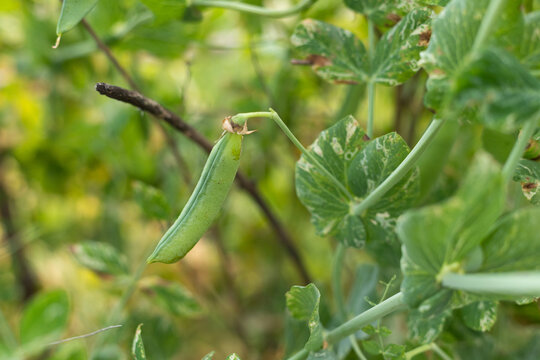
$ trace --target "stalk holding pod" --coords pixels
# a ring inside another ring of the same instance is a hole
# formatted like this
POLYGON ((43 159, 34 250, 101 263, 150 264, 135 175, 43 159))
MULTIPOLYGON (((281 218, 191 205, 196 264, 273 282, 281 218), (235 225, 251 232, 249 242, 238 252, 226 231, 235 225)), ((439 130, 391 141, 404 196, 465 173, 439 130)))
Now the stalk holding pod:
POLYGON ((154 251, 147 260, 148 263, 158 262, 173 263, 184 257, 195 245, 217 217, 236 175, 239 165, 243 135, 251 133, 247 131, 246 122, 241 125, 232 121, 230 116, 223 121, 224 133, 212 150, 204 167, 200 178, 190 198, 177 219, 160 240, 154 251))

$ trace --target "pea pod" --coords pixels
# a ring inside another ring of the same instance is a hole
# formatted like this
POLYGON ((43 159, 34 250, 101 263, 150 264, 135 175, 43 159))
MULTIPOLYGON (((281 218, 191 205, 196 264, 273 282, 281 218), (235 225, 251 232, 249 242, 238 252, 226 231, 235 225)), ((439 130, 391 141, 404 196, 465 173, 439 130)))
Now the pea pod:
POLYGON ((228 118, 223 122, 224 134, 214 146, 204 167, 200 178, 193 192, 178 218, 162 237, 154 251, 147 260, 148 263, 158 262, 173 263, 184 257, 195 245, 210 226, 218 215, 232 184, 238 169, 243 135, 249 133, 246 128, 235 124, 228 118))

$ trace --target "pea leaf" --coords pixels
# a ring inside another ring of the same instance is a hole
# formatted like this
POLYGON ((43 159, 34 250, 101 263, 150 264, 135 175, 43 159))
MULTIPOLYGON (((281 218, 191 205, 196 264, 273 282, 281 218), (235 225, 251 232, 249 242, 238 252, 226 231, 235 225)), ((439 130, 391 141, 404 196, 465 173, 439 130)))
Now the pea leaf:
POLYGON ((540 163, 531 160, 521 159, 519 163, 515 173, 513 177, 513 180, 521 183, 522 190, 524 195, 532 204, 536 205, 540 205, 540 163))
MULTIPOLYGON (((363 224, 358 217, 349 215, 351 199, 349 195, 344 193, 339 189, 306 157, 302 156, 296 164, 296 189, 299 199, 308 209, 312 216, 312 221, 320 235, 336 235, 340 233, 342 237, 348 234, 356 234, 352 239, 343 241, 351 245, 361 246, 365 238, 365 232, 363 224)), ((348 116, 329 128, 321 132, 309 150, 312 154, 336 179, 347 186, 348 180, 347 174, 351 163, 356 154, 364 147, 368 139, 356 120, 352 116, 348 116)))
POLYGON ((37 294, 25 308, 20 323, 20 338, 22 346, 30 352, 37 352, 41 351, 42 347, 48 343, 59 338, 65 330, 67 324, 69 312, 69 306, 67 294, 61 289, 37 294))
POLYGON ((385 23, 388 19, 387 20, 387 15, 394 10, 396 6, 399 1, 395 0, 345 0, 345 5, 356 12, 361 13, 365 15, 376 23, 379 24, 385 23))
POLYGON ((493 301, 479 301, 467 305, 460 309, 460 313, 463 320, 466 325, 473 330, 485 332, 490 330, 496 322, 497 314, 497 302, 493 301))
MULTIPOLYGON (((428 91, 425 98, 426 105, 435 109, 439 109, 443 103, 444 97, 452 86, 452 80, 454 75, 459 72, 460 68, 467 60, 467 55, 472 47, 479 28, 490 1, 486 0, 454 0, 449 3, 433 22, 431 39, 427 50, 420 54, 420 63, 430 75, 426 86, 428 91)), ((505 2, 505 8, 501 11, 494 31, 490 33, 488 43, 512 49, 520 42, 522 34, 522 16, 519 8, 520 3, 516 1, 505 2)))
POLYGON ((354 315, 359 314, 372 307, 366 300, 366 299, 374 298, 376 287, 378 283, 379 273, 379 267, 373 264, 361 264, 356 270, 356 275, 351 289, 349 294, 348 303, 349 312, 354 315))
POLYGON ((203 360, 212 360, 215 353, 215 351, 211 351, 211 352, 205 355, 202 359, 203 360))
POLYGON ((323 344, 323 328, 319 318, 320 293, 317 287, 313 283, 306 286, 293 286, 286 294, 286 301, 288 310, 295 319, 300 320, 307 321, 310 332, 310 336, 305 346, 306 350, 314 351, 320 349, 323 344))
POLYGON ((150 295, 155 295, 158 303, 163 309, 176 316, 187 317, 192 317, 200 314, 202 310, 198 302, 189 291, 179 284, 177 283, 152 284, 149 288, 151 291, 150 295))
POLYGON ((311 19, 306 19, 297 26, 291 38, 292 44, 297 47, 300 52, 309 55, 308 58, 317 74, 326 80, 335 82, 350 83, 359 83, 368 81, 370 72, 368 54, 362 42, 352 33, 344 29, 319 21, 311 19))
POLYGON ((423 342, 431 342, 442 330, 445 320, 451 313, 451 309, 465 306, 472 299, 465 297, 459 298, 453 290, 442 288, 440 282, 440 275, 450 270, 456 271, 463 270, 465 264, 486 236, 503 210, 505 194, 504 180, 501 174, 499 165, 487 155, 482 154, 476 158, 459 190, 453 197, 442 203, 407 212, 399 220, 397 228, 398 235, 403 244, 401 265, 404 278, 401 286, 405 302, 415 309, 409 317, 409 324, 412 332, 423 342))
POLYGON ((484 260, 480 270, 483 272, 507 272, 540 270, 540 263, 537 261, 540 257, 540 238, 538 235, 540 232, 540 207, 528 207, 516 211, 506 216, 500 220, 494 230, 482 245, 484 256, 484 260))
POLYGON ((97 4, 98 0, 63 0, 61 13, 58 21, 57 26, 56 32, 59 36, 64 33, 68 31, 77 25, 94 7, 97 4))
MULTIPOLYGON (((419 171, 415 168, 407 174, 375 204, 364 213, 363 218, 369 239, 373 239, 368 245, 368 249, 385 258, 390 258, 394 255, 399 258, 398 244, 394 231, 397 219, 401 214, 413 204, 418 195, 419 189, 419 171)), ((354 195, 361 199, 367 196, 391 174, 409 153, 409 149, 404 140, 397 133, 390 133, 373 140, 363 147, 351 162, 347 174, 349 185, 354 195)))
POLYGON ((141 333, 142 324, 139 324, 136 330, 132 345, 131 351, 133 356, 135 360, 146 360, 146 355, 141 333))
POLYGON ((308 55, 308 60, 318 75, 327 80, 339 83, 358 83, 370 81, 395 86, 409 79, 419 68, 418 61, 420 52, 427 47, 430 32, 428 23, 431 15, 430 11, 422 9, 416 9, 407 14, 402 20, 382 37, 374 50, 373 60, 371 60, 363 44, 355 35, 344 29, 319 21, 308 19, 298 25, 291 39, 292 43, 303 53, 308 55))
POLYGON ((525 122, 533 121, 540 125, 540 81, 533 77, 527 69, 512 55, 502 50, 493 48, 483 51, 481 55, 469 64, 457 77, 454 90, 457 94, 454 102, 463 107, 477 107, 482 115, 478 118, 486 125, 504 132, 511 132, 521 127, 525 122))
POLYGON ((334 352, 329 349, 325 349, 316 352, 312 352, 308 355, 307 360, 336 360, 338 359, 335 354, 334 352))
POLYGON ((74 245, 71 249, 76 261, 83 266, 89 269, 102 274, 117 275, 126 275, 129 271, 125 256, 121 255, 111 244, 100 242, 88 241, 74 245))
POLYGON ((230 355, 227 358, 227 360, 241 360, 239 356, 236 354, 234 353, 230 355))
POLYGON ((311 213, 313 222, 319 235, 333 235, 349 247, 362 247, 367 240, 373 240, 368 248, 385 258, 399 258, 399 248, 393 232, 397 216, 410 206, 418 190, 418 175, 415 169, 406 176, 360 217, 351 213, 351 206, 366 196, 388 176, 408 154, 408 148, 404 141, 395 133, 388 134, 369 142, 364 132, 360 129, 356 120, 349 116, 321 133, 309 150, 322 166, 347 188, 348 194, 339 189, 306 157, 302 156, 296 165, 296 186, 298 197, 311 213), (391 254, 385 254, 389 249, 391 254))
POLYGON ((371 68, 371 77, 374 82, 392 86, 395 86, 406 81, 416 73, 420 68, 418 63, 421 51, 427 48, 431 36, 430 21, 432 12, 424 9, 415 9, 407 14, 401 21, 385 34, 378 42, 376 46, 371 68))

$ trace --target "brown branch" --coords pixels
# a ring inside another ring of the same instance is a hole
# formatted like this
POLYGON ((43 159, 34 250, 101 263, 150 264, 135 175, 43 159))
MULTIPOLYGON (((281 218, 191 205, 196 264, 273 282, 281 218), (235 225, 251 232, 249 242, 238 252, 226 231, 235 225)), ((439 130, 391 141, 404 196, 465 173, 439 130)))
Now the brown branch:
MULTIPOLYGON (((39 289, 39 286, 35 275, 25 255, 24 248, 16 231, 10 206, 11 200, 2 177, 3 171, 0 171, 0 215, 4 227, 6 240, 11 257, 13 270, 18 284, 20 287, 22 299, 24 302, 31 298, 39 289)), ((4 154, 0 154, 0 166, 4 154)))
MULTIPOLYGON (((130 104, 166 122, 174 128, 182 133, 191 140, 196 143, 207 152, 211 152, 212 144, 194 128, 177 115, 164 107, 157 102, 144 96, 138 92, 111 85, 104 83, 96 83, 96 89, 100 94, 116 100, 130 104)), ((304 282, 309 283, 310 277, 295 245, 285 229, 261 196, 254 183, 239 171, 236 177, 237 184, 248 193, 257 204, 272 226, 277 235, 281 245, 283 246, 293 261, 304 282)))

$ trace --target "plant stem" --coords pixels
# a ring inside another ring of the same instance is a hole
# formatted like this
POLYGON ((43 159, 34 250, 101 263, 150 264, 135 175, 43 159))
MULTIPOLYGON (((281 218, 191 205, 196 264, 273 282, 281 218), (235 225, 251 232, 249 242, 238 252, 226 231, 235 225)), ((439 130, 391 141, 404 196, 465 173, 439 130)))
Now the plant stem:
POLYGON ((432 343, 431 346, 434 352, 435 352, 444 360, 452 360, 450 356, 447 355, 436 343, 432 343))
POLYGON ((335 251, 334 256, 332 270, 332 290, 334 297, 336 308, 340 318, 340 321, 344 321, 348 319, 346 307, 343 294, 342 283, 342 272, 344 264, 344 259, 346 248, 341 242, 339 242, 335 251))
POLYGON ((333 182, 336 187, 342 191, 342 193, 352 201, 354 200, 354 197, 343 184, 320 163, 315 156, 304 147, 274 110, 270 109, 270 112, 254 112, 238 114, 232 117, 231 121, 232 121, 239 125, 243 125, 248 118, 259 117, 272 119, 295 146, 301 151, 304 156, 318 168, 329 180, 333 182))
MULTIPOLYGON (((374 109, 375 99, 375 83, 373 79, 370 79, 367 85, 368 99, 368 108, 367 129, 367 133, 368 137, 373 138, 374 109)), ((367 20, 368 26, 368 40, 370 61, 373 64, 373 60, 375 51, 375 29, 374 24, 372 20, 368 18, 367 20)))
POLYGON ((511 152, 506 161, 503 168, 503 176, 508 180, 511 178, 517 166, 518 161, 520 160, 527 144, 529 139, 531 138, 536 128, 536 121, 528 121, 523 127, 518 139, 514 145, 511 152))
POLYGON ((365 326, 391 313, 404 307, 403 294, 400 292, 360 314, 336 328, 327 333, 325 339, 328 344, 331 345, 336 343, 342 339, 360 330, 365 326))
POLYGON ((432 344, 427 344, 420 346, 405 353, 405 358, 408 360, 409 360, 418 355, 427 351, 432 350, 432 344))
POLYGON ((471 50, 471 54, 477 53, 484 44, 487 38, 492 32, 492 28, 496 23, 498 19, 497 15, 505 4, 507 0, 491 0, 489 4, 488 8, 481 23, 471 50))
POLYGON ((434 118, 416 145, 407 156, 393 172, 374 190, 362 201, 354 205, 352 209, 353 213, 357 215, 361 215, 366 210, 377 202, 381 197, 404 177, 413 167, 419 158, 427 148, 443 124, 444 120, 434 118))
POLYGON ((302 0, 291 8, 279 10, 273 10, 262 7, 235 1, 213 0, 193 0, 191 5, 198 6, 202 6, 222 8, 263 16, 274 18, 278 18, 290 16, 300 12, 306 9, 315 3, 316 0, 302 0))
POLYGON ((467 291, 479 294, 485 294, 506 295, 512 297, 529 296, 540 297, 540 272, 521 272, 499 273, 486 273, 460 274, 449 272, 442 279, 442 285, 448 288, 467 291))
POLYGON ((336 122, 348 115, 354 115, 357 111, 360 101, 363 97, 365 92, 365 85, 348 85, 345 97, 341 106, 334 118, 336 122))

